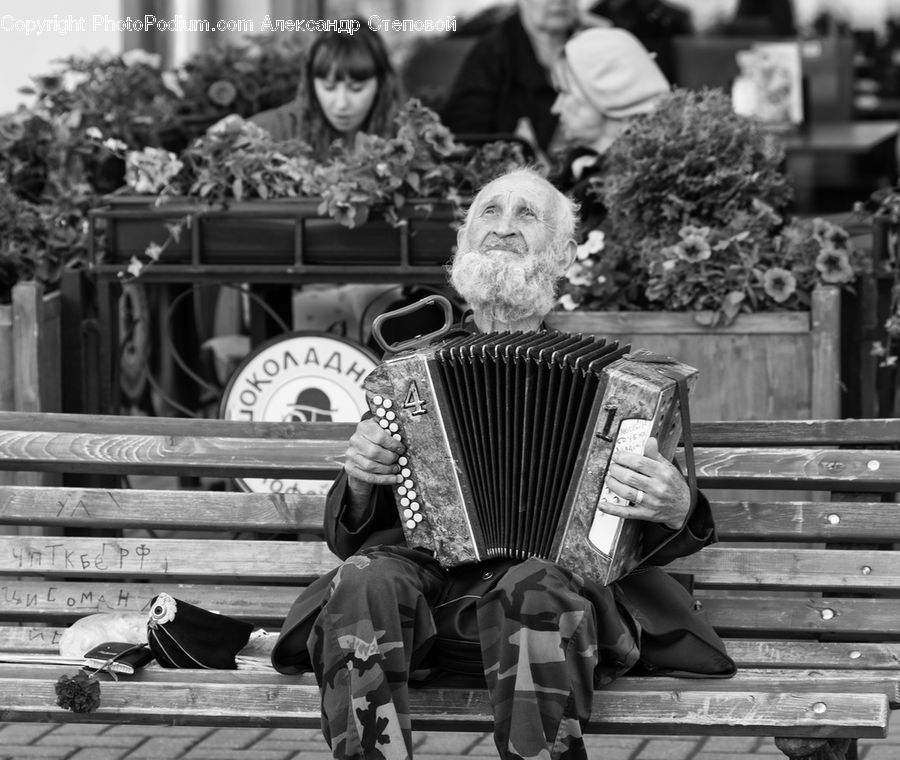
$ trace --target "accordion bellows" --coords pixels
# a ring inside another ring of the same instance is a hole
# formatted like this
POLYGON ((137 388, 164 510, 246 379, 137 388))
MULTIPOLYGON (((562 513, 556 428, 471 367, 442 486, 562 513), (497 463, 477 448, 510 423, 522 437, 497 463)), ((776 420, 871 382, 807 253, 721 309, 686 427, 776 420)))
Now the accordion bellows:
POLYGON ((657 437, 662 455, 671 458, 682 433, 677 384, 692 389, 698 371, 675 360, 593 337, 554 331, 467 335, 389 358, 370 373, 365 382, 369 407, 382 426, 407 445, 400 462, 404 481, 394 488, 407 543, 427 549, 446 567, 498 557, 543 557, 606 585, 638 564, 641 521, 618 519, 597 508, 600 503, 619 500, 604 484, 611 457, 616 448, 641 452, 648 437, 657 437))

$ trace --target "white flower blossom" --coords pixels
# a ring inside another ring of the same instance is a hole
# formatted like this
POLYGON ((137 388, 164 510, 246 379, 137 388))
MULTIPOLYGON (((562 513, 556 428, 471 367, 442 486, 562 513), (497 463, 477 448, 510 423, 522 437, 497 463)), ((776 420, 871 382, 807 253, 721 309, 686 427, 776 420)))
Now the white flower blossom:
POLYGON ((126 66, 131 67, 136 65, 143 64, 155 69, 159 69, 161 65, 161 56, 155 53, 151 53, 139 48, 126 51, 121 54, 121 59, 126 66))
POLYGON ((578 304, 571 295, 567 293, 563 295, 558 299, 558 303, 564 310, 568 311, 572 311, 578 308, 578 304))

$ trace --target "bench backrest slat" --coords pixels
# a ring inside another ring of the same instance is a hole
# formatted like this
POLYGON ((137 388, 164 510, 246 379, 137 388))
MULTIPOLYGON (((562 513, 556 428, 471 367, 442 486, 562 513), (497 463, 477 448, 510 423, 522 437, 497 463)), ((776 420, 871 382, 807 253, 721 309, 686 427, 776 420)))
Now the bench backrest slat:
POLYGON ((858 541, 876 543, 900 542, 900 505, 890 505, 882 502, 808 501, 713 501, 712 505, 718 535, 721 541, 822 541, 837 542, 858 541))
POLYGON ((190 490, 155 490, 87 488, 49 488, 22 486, 0 486, 0 524, 57 526, 107 528, 197 528, 227 531, 248 530, 274 533, 297 531, 321 532, 325 497, 321 494, 275 494, 190 490))
POLYGON ((284 585, 251 585, 238 581, 233 584, 174 583, 166 579, 137 582, 120 581, 113 579, 71 581, 51 579, 1 579, 0 588, 0 620, 70 620, 97 613, 147 613, 151 599, 160 592, 166 592, 189 603, 226 614, 242 617, 270 625, 278 625, 304 584, 299 581, 284 585))
POLYGON ((338 563, 323 542, 252 541, 246 540, 185 539, 49 536, 0 536, 0 574, 22 574, 39 573, 48 577, 68 577, 136 574, 148 578, 172 577, 232 579, 309 580, 338 563))

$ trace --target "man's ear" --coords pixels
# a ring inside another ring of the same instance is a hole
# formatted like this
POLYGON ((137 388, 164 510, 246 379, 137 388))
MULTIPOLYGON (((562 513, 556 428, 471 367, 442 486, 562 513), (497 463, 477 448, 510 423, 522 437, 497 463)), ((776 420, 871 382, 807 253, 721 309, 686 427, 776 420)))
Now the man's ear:
POLYGON ((567 270, 572 264, 574 262, 577 250, 577 245, 574 239, 570 238, 564 245, 563 251, 564 255, 565 265, 564 269, 567 270))
POLYGON ((464 239, 466 232, 466 228, 463 224, 457 231, 457 250, 462 250, 464 246, 464 239))

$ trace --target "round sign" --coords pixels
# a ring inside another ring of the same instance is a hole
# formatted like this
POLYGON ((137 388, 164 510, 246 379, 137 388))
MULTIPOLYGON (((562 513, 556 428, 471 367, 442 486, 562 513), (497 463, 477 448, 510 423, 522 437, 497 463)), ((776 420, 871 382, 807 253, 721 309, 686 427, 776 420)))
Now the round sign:
MULTIPOLYGON (((220 418, 248 421, 357 422, 368 409, 362 382, 378 362, 374 354, 359 344, 345 338, 312 332, 295 332, 281 335, 262 344, 247 356, 230 379, 222 398, 220 418)), ((316 491, 317 481, 289 480, 274 478, 243 478, 236 481, 244 490, 268 493, 316 491)))

